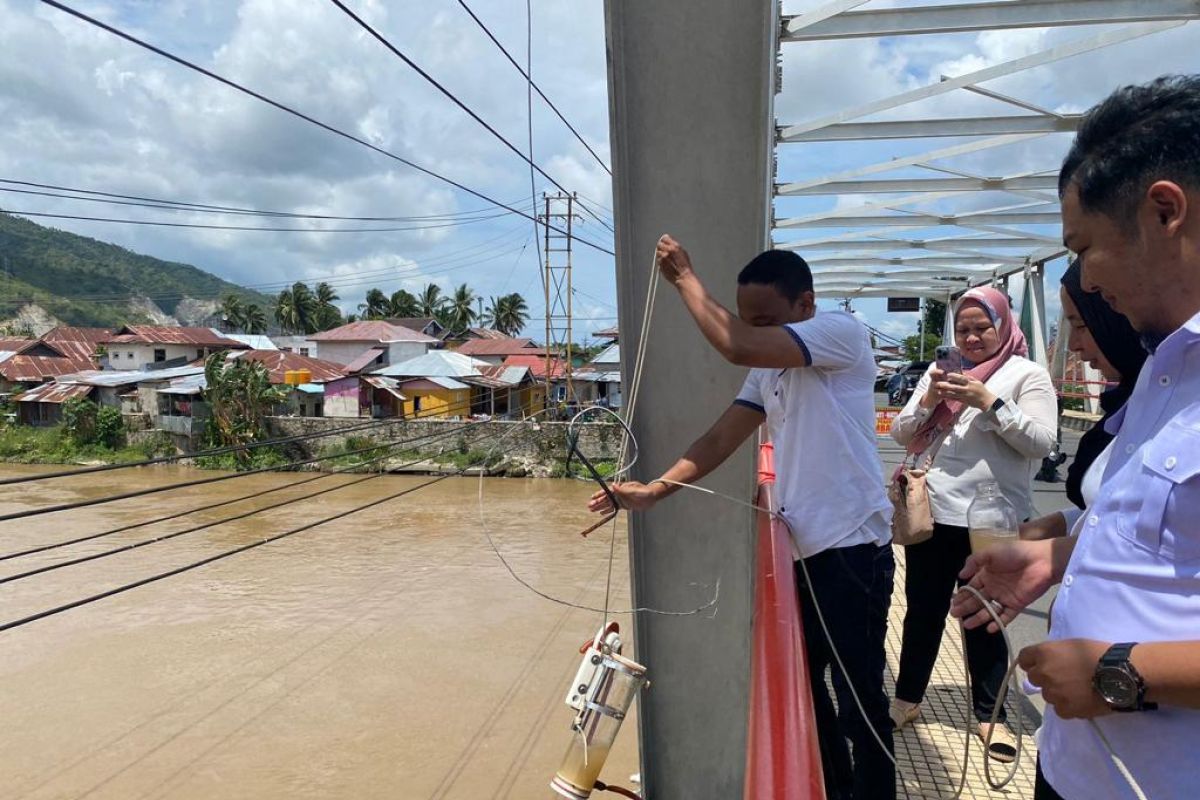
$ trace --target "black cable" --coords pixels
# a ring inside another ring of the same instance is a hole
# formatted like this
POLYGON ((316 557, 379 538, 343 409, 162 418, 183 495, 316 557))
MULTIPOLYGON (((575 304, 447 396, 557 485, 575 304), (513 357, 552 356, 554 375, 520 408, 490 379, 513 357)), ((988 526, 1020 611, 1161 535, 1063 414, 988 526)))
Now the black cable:
MULTIPOLYGON (((84 13, 55 0, 40 0, 46 4, 156 54, 208 77, 284 112, 300 118, 329 132, 367 148, 491 204, 532 221, 537 221, 525 213, 430 169, 326 123, 257 92, 174 54, 162 49, 84 13)), ((613 251, 581 237, 574 237, 578 242, 609 255, 616 255, 613 251)), ((565 235, 565 231, 557 231, 565 235)))
POLYGON ((387 496, 363 505, 242 546, 229 551, 222 552, 198 561, 90 596, 15 620, 0 625, 0 633, 110 597, 177 575, 190 571, 214 562, 317 527, 383 504, 455 476, 454 474, 440 476, 417 486, 387 496))
MULTIPOLYGON (((0 562, 48 551, 101 538, 139 528, 157 524, 201 512, 230 505, 321 480, 331 475, 358 470, 369 465, 391 458, 389 453, 343 468, 301 480, 255 492, 235 498, 201 506, 144 521, 129 524, 101 532, 7 554, 0 555, 0 562)), ((462 428, 455 428, 449 431, 396 440, 378 445, 350 450, 323 456, 319 460, 331 460, 382 449, 392 449, 426 439, 435 440, 459 434, 462 428)))
MULTIPOLYGON (((461 226, 469 222, 448 222, 424 225, 372 228, 307 228, 224 225, 143 220, 36 212, 0 207, 0 212, 19 216, 147 226, 191 229, 224 230, 251 232, 342 233, 371 233, 417 231, 461 226)), ((493 217, 475 219, 471 222, 497 218, 504 215, 497 214, 493 217)))
MULTIPOLYGON (((295 498, 290 498, 229 517, 196 525, 189 528, 117 547, 17 573, 0 578, 1 585, 72 566, 123 553, 146 546, 251 517, 262 513, 298 503, 305 502, 336 491, 382 477, 386 473, 380 472, 375 474, 369 475, 295 498)), ((359 467, 355 466, 333 471, 320 477, 327 478, 359 467)), ((399 466, 401 468, 414 465, 427 459, 422 458, 399 466)), ((485 441, 502 435, 498 432, 481 438, 485 441)), ((296 484, 289 484, 287 489, 296 484)))
POLYGON ((133 206, 225 214, 339 221, 413 221, 469 219, 494 209, 489 208, 435 215, 395 216, 348 216, 308 214, 189 202, 135 195, 130 195, 27 181, 0 178, 0 184, 9 184, 83 195, 92 195, 96 197, 78 197, 53 193, 0 187, 0 191, 133 206))
POLYGON ((611 176, 612 172, 610 168, 547 96, 537 84, 533 82, 530 71, 526 72, 473 11, 463 0, 458 0, 459 4, 509 61, 549 107, 558 117, 605 171, 611 176))
MULTIPOLYGON (((0 515, 0 522, 26 518, 115 502, 183 488, 201 486, 273 471, 279 471, 279 467, 269 466, 244 471, 164 485, 97 498, 92 498, 0 515)), ((290 463, 288 467, 294 467, 314 463, 324 457, 315 457, 290 463)), ((335 435, 346 431, 336 431, 325 435, 335 435)), ((465 428, 475 423, 466 423, 465 428)))
MULTIPOLYGON (((426 81, 483 127, 512 152, 525 161, 534 169, 563 193, 571 194, 566 188, 480 116, 449 90, 395 46, 391 42, 340 0, 329 0, 337 7, 426 81)), ((601 224, 606 224, 597 217, 601 224)))
MULTIPOLYGON (((538 204, 534 170, 532 165, 534 156, 533 137, 532 97, 532 82, 531 77, 527 84, 527 111, 530 189, 532 209, 534 215, 538 216, 538 204)), ((537 257, 537 269, 547 306, 547 314, 549 314, 549 299, 547 283, 547 278, 543 261, 540 225, 535 221, 534 228, 535 249, 537 257)), ((527 41, 526 55, 528 72, 527 77, 532 75, 532 18, 530 2, 526 1, 527 41)), ((549 212, 547 207, 546 225, 550 223, 549 212)))

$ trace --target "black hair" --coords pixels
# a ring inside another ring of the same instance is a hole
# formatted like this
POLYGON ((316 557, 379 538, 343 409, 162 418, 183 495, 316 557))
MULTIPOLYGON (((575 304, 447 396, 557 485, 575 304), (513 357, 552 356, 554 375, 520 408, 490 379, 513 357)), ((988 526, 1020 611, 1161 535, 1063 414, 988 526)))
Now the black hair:
POLYGON ((773 249, 759 254, 742 269, 737 278, 737 284, 742 285, 755 284, 772 286, 791 303, 795 303, 803 293, 813 291, 813 280, 811 271, 806 261, 794 251, 773 249))
POLYGON ((1163 76, 1148 84, 1120 88, 1085 115, 1059 175, 1059 193, 1062 197, 1072 183, 1077 187, 1080 203, 1085 210, 1101 212, 1127 227, 1133 226, 1137 208, 1147 187, 1156 180, 1172 180, 1184 188, 1200 189, 1200 75, 1163 76))

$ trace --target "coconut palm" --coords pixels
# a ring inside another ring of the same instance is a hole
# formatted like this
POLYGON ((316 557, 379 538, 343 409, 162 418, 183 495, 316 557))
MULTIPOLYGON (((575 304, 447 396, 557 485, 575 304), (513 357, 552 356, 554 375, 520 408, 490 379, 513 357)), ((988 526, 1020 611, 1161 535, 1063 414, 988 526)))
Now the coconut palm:
POLYGON ((390 311, 390 305, 388 297, 378 288, 372 288, 366 294, 363 303, 357 307, 365 319, 382 319, 388 316, 390 311))
POLYGON ((459 335, 472 325, 479 315, 475 308, 476 302, 476 296, 466 283, 457 286, 453 295, 445 305, 444 324, 453 332, 459 335))
POLYGON ((220 306, 220 313, 227 326, 234 331, 243 329, 244 325, 244 307, 242 298, 232 293, 225 296, 222 300, 220 306))
POLYGON ((250 303, 243 307, 241 311, 241 328, 246 334, 257 335, 265 334, 267 329, 267 320, 266 315, 262 307, 254 303, 250 303))
POLYGON ((396 318, 408 318, 421 316, 421 304, 417 297, 404 289, 400 289, 391 295, 389 302, 389 316, 396 318))
POLYGON ((498 298, 492 297, 481 319, 483 324, 508 336, 515 336, 519 334, 528 320, 529 316, 527 303, 519 293, 512 293, 498 298))
POLYGON ((439 317, 448 299, 442 295, 440 286, 431 282, 422 291, 418 299, 418 303, 421 316, 432 317, 439 317))
POLYGON ((302 282, 297 282, 289 289, 285 289, 277 296, 275 306, 275 318, 282 328, 296 334, 308 334, 316 331, 318 304, 317 299, 308 286, 302 282))
POLYGON ((337 327, 343 323, 342 314, 336 303, 340 298, 332 286, 324 281, 316 286, 315 297, 317 305, 315 320, 317 330, 327 330, 337 327))

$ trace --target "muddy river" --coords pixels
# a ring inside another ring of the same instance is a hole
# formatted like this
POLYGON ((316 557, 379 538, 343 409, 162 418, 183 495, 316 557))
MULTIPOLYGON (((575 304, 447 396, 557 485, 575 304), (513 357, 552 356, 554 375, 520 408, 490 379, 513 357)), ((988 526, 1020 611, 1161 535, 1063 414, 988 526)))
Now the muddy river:
MULTIPOLYGON (((569 742, 571 713, 562 701, 579 662, 578 647, 600 624, 600 614, 557 606, 532 594, 505 571, 481 531, 477 479, 454 478, 381 505, 178 575, 0 633, 0 798, 402 798, 544 798, 569 742)), ((0 584, 0 625, 215 555, 429 481, 423 476, 387 476, 274 510, 126 552, 0 584)), ((515 571, 547 594, 585 605, 603 605, 610 527, 583 541, 589 485, 570 481, 490 480, 484 483, 486 523, 515 571)), ((296 475, 255 475, 217 484, 0 523, 0 556, 95 533, 294 482, 296 475)), ((349 481, 349 476, 332 476, 315 483, 62 548, 0 561, 0 578, 175 532, 349 481)), ((0 514, 213 475, 159 467, 0 487, 0 514)), ((629 719, 601 777, 626 786, 637 765, 636 719, 629 719)), ((623 525, 614 568, 613 604, 629 607, 628 575, 623 525)), ((2 467, 0 477, 35 473, 46 468, 2 467)))

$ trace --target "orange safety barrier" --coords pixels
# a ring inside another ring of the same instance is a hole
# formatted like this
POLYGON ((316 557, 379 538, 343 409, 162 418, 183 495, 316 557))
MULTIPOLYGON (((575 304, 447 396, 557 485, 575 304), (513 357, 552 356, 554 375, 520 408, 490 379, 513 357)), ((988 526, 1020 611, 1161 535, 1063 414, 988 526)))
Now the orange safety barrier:
MULTIPOLYGON (((744 800, 825 800, 819 745, 796 588, 790 535, 785 525, 761 510, 757 514, 757 554, 747 758, 744 800)), ((770 509, 772 486, 775 480, 772 446, 766 443, 760 450, 758 478, 758 505, 770 509)))

